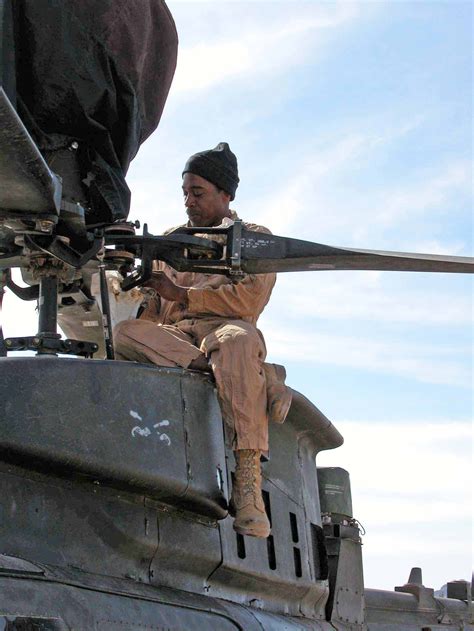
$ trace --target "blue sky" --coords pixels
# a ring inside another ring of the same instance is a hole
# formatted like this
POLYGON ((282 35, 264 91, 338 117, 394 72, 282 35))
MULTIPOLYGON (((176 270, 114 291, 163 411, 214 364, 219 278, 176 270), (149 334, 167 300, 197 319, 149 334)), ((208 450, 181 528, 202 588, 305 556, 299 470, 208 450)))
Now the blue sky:
MULTIPOLYGON (((274 233, 330 244, 393 250, 472 255, 472 4, 468 2, 265 2, 170 2, 180 38, 178 69, 159 129, 142 147, 127 177, 133 194, 130 218, 147 222, 155 234, 185 219, 180 189, 182 168, 188 155, 227 140, 238 157, 241 180, 234 206, 242 218, 268 226, 274 233)), ((472 502, 472 280, 456 275, 361 272, 321 272, 280 275, 271 302, 259 322, 267 341, 269 360, 286 364, 289 384, 309 397, 346 437, 344 447, 321 455, 317 464, 346 467, 351 473, 354 513, 367 529, 363 548, 366 586, 390 589, 405 582, 411 566, 423 566, 425 584, 438 589, 446 581, 471 576, 472 502)), ((6 310, 5 334, 14 335, 21 321, 6 310)))

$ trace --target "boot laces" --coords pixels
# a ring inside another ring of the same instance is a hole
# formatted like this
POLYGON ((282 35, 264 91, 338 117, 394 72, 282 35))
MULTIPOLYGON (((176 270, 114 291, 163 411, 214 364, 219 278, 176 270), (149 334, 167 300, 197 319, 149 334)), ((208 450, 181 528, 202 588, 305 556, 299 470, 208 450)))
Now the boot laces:
POLYGON ((242 464, 242 470, 243 490, 245 494, 254 494, 256 487, 257 483, 256 466, 255 461, 253 457, 249 458, 246 458, 242 464))

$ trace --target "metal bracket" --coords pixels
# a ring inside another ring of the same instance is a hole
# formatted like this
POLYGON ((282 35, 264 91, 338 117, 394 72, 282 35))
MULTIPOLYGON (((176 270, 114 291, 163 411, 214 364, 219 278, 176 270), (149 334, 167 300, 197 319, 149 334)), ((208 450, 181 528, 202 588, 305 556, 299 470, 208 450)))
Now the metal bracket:
POLYGON ((35 336, 8 338, 4 341, 7 351, 41 351, 46 354, 57 354, 55 353, 75 355, 91 358, 98 349, 98 345, 90 342, 69 339, 63 340, 53 334, 40 335, 40 334, 35 336))
POLYGON ((103 246, 103 242, 102 238, 95 238, 90 247, 86 252, 82 253, 77 252, 73 249, 64 243, 57 236, 42 236, 29 234, 25 236, 25 244, 34 251, 40 251, 55 258, 72 267, 78 269, 84 265, 100 251, 103 246))
POLYGON ((243 274, 241 267, 242 239, 242 220, 235 220, 230 232, 230 256, 228 256, 230 264, 229 274, 233 276, 242 276, 243 274))
POLYGON ((106 356, 108 360, 113 360, 115 356, 114 354, 111 313, 105 264, 101 256, 99 266, 100 292, 102 312, 102 318, 104 335, 106 350, 106 356))
MULTIPOLYGON (((153 269, 153 256, 151 246, 145 243, 142 248, 141 259, 141 264, 138 270, 126 277, 122 283, 122 291, 128 291, 138 286, 143 284, 151 278, 153 269)), ((143 227, 143 237, 153 236, 148 232, 148 225, 146 222, 143 227)))

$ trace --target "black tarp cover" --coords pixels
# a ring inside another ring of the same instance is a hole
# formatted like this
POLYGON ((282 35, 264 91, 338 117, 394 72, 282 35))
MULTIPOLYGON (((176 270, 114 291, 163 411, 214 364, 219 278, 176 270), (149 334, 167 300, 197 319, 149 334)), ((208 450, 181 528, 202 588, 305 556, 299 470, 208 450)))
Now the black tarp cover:
MULTIPOLYGON (((163 0, 9 0, 12 4, 17 109, 25 124, 54 171, 61 173, 61 164, 73 157, 82 198, 88 207, 88 224, 126 218, 129 210, 130 193, 125 180, 125 174, 141 143, 149 136, 159 123, 175 69, 177 53, 177 34, 173 19, 163 0)), ((64 189, 68 197, 67 176, 64 189)), ((69 197, 77 197, 77 188, 69 197)))

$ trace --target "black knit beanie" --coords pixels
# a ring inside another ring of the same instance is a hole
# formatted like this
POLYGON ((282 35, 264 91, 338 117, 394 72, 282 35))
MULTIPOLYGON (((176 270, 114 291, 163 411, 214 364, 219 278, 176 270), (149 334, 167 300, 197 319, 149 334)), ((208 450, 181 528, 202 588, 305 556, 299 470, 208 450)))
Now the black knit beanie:
POLYGON ((231 196, 232 201, 235 197, 235 193, 239 182, 237 161, 236 157, 226 142, 221 142, 213 149, 200 152, 191 156, 186 163, 182 175, 189 172, 202 177, 226 192, 231 196))

